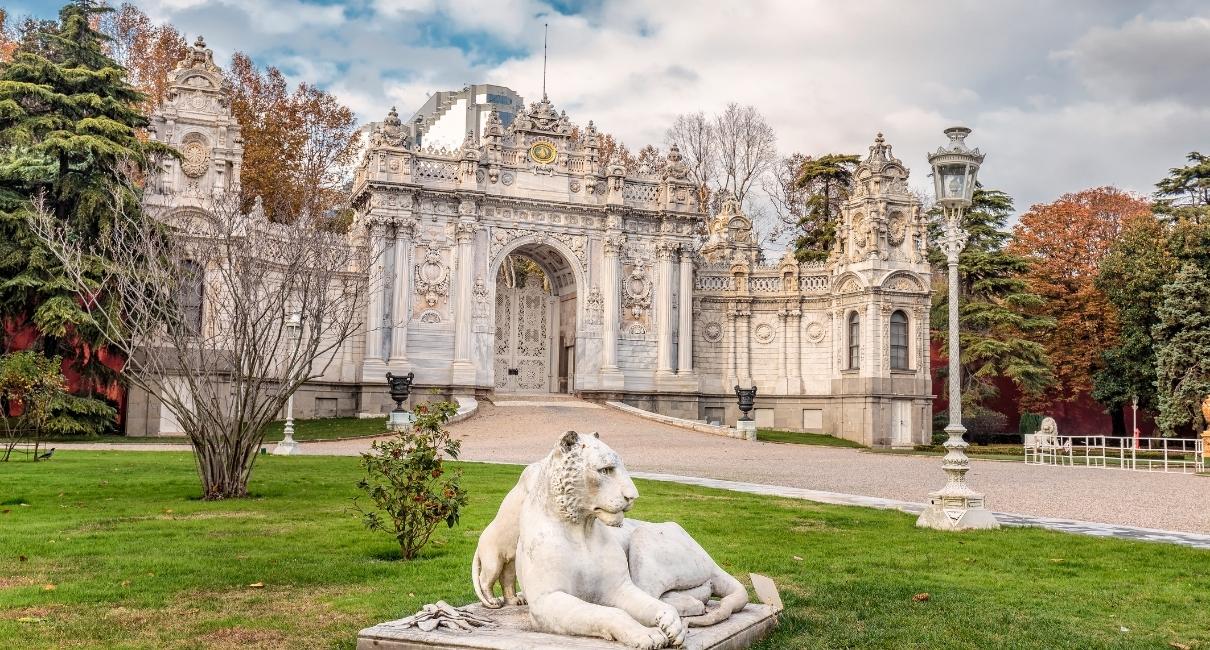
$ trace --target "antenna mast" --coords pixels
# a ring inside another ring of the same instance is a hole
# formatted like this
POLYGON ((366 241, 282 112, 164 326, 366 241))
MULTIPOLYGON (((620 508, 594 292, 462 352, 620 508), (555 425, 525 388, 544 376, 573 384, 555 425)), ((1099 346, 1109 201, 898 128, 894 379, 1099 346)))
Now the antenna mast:
POLYGON ((543 69, 542 85, 543 97, 545 100, 547 96, 546 91, 547 57, 548 27, 549 27, 548 23, 544 23, 544 46, 543 69))

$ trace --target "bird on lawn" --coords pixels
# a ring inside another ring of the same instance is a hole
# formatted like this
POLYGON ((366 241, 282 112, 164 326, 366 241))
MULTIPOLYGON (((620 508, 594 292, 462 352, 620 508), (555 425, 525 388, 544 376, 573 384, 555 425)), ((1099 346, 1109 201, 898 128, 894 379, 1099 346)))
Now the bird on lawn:
POLYGON ((47 460, 51 458, 55 450, 52 446, 47 452, 41 454, 36 458, 39 460, 47 460))

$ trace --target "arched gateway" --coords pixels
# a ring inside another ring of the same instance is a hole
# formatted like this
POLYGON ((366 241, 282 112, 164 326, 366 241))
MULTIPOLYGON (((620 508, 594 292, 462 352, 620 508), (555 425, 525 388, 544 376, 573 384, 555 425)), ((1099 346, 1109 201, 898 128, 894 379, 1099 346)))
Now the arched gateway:
MULTIPOLYGON (((800 264, 789 255, 766 262, 754 239, 752 225, 736 201, 723 201, 718 215, 704 215, 687 166, 674 146, 663 160, 629 169, 604 159, 601 138, 592 123, 577 128, 545 98, 525 108, 514 93, 469 86, 430 103, 405 124, 394 110, 368 128, 368 146, 355 172, 351 200, 355 213, 349 244, 371 249, 374 261, 365 271, 369 295, 364 335, 334 351, 322 378, 304 386, 296 401, 296 416, 379 414, 393 406, 386 394, 385 372, 414 372, 419 395, 434 389, 446 395, 571 392, 590 399, 623 401, 666 414, 731 423, 737 415, 733 386, 758 386, 755 416, 759 426, 826 432, 870 445, 907 445, 928 440, 931 419, 927 332, 930 284, 925 220, 907 185, 908 172, 879 135, 855 173, 852 194, 842 209, 833 251, 826 263, 800 264), (454 123, 471 128, 461 145, 451 149, 426 146, 426 133, 447 135, 454 123)), ((201 43, 172 75, 170 105, 152 119, 154 134, 200 164, 165 165, 145 199, 162 209, 202 204, 197 197, 226 188, 239 174, 242 154, 226 91, 207 76, 217 70, 201 43)), ((154 396, 130 395, 130 432, 152 434, 161 418, 154 396)))
POLYGON ((564 254, 551 244, 518 240, 491 267, 495 268, 492 361, 492 384, 495 392, 522 393, 574 392, 574 377, 580 316, 577 297, 577 271, 564 254))

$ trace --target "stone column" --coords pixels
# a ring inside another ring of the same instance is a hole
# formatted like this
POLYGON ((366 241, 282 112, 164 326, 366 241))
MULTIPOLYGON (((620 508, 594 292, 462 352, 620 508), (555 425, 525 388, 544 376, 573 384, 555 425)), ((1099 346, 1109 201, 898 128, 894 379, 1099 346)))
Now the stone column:
POLYGON ((787 356, 790 362, 789 373, 789 394, 798 394, 802 393, 802 374, 801 363, 802 357, 801 334, 801 309, 795 307, 789 310, 789 317, 787 323, 788 334, 787 339, 787 356))
POLYGON ((678 244, 661 240, 656 246, 657 263, 656 302, 657 371, 658 376, 668 376, 673 374, 672 342, 673 272, 673 260, 679 249, 678 244))
POLYGON ((732 311, 734 322, 734 350, 735 356, 736 378, 741 387, 747 388, 753 385, 750 369, 749 356, 750 339, 749 334, 749 322, 751 314, 749 303, 736 303, 732 311))
POLYGON ((452 383, 460 385, 472 385, 475 380, 475 370, 471 359, 472 311, 474 264, 474 238, 479 226, 471 222, 463 221, 455 225, 456 253, 456 285, 454 318, 455 322, 455 335, 454 358, 452 366, 452 383))
POLYGON ((383 362, 383 331, 385 312, 385 234, 386 226, 379 220, 372 218, 369 227, 369 240, 371 258, 368 279, 369 301, 366 328, 366 351, 365 358, 367 362, 383 362))
POLYGON ((623 236, 616 233, 606 234, 603 243, 603 261, 601 287, 603 301, 602 356, 601 383, 603 388, 621 389, 625 380, 618 365, 618 331, 620 315, 620 283, 619 279, 620 261, 619 257, 625 240, 623 236))
POLYGON ((677 369, 678 375, 692 375, 694 371, 693 366, 693 311, 692 307, 693 283, 693 266, 692 253, 689 246, 682 246, 680 258, 679 317, 678 336, 678 358, 677 369))
POLYGON ((409 219, 399 221, 396 226, 395 243, 392 332, 390 351, 390 365, 398 367, 401 374, 405 374, 407 362, 407 331, 411 316, 409 303, 410 291, 412 240, 416 223, 409 219))

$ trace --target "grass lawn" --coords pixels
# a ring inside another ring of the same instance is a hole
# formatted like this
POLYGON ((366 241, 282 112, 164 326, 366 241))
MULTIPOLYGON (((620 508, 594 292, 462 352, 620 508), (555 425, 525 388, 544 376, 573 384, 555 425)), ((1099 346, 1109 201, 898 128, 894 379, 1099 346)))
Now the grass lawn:
MULTIPOLYGON (((294 440, 301 441, 328 440, 338 438, 345 438, 373 436, 387 433, 385 417, 362 419, 354 417, 295 420, 294 440)), ((42 446, 48 447, 60 442, 144 443, 165 444, 177 443, 188 444, 188 439, 183 436, 134 436, 106 435, 98 438, 64 437, 43 439, 42 446)), ((267 444, 279 441, 283 438, 284 421, 274 421, 269 424, 264 440, 267 444)))
MULTIPOLYGON (((464 463, 471 501, 459 527, 441 531, 419 560, 402 563, 390 538, 364 530, 348 507, 360 470, 354 457, 259 457, 251 488, 256 498, 223 502, 200 502, 191 456, 183 453, 64 452, 48 463, 0 463, 0 647, 241 647, 352 648, 359 628, 404 615, 442 597, 457 605, 474 599, 467 575, 477 536, 519 473, 520 467, 464 463)), ((635 518, 680 521, 726 569, 746 579, 750 570, 775 578, 788 607, 777 634, 758 648, 1158 648, 1175 641, 1197 649, 1210 647, 1210 552, 1160 544, 1111 540, 1023 528, 954 535, 916 529, 912 517, 897 512, 833 506, 641 481, 635 518), (912 595, 929 593, 929 599, 917 603, 912 595)))
POLYGON ((825 434, 806 433, 769 429, 758 429, 757 434, 758 441, 826 446, 853 448, 863 448, 864 446, 859 443, 825 434))
MULTIPOLYGON (((322 440, 387 434, 385 417, 379 417, 363 419, 352 417, 336 418, 295 420, 294 438, 298 441, 322 440)), ((270 424, 265 436, 265 442, 276 442, 282 440, 284 421, 275 421, 270 424)))

